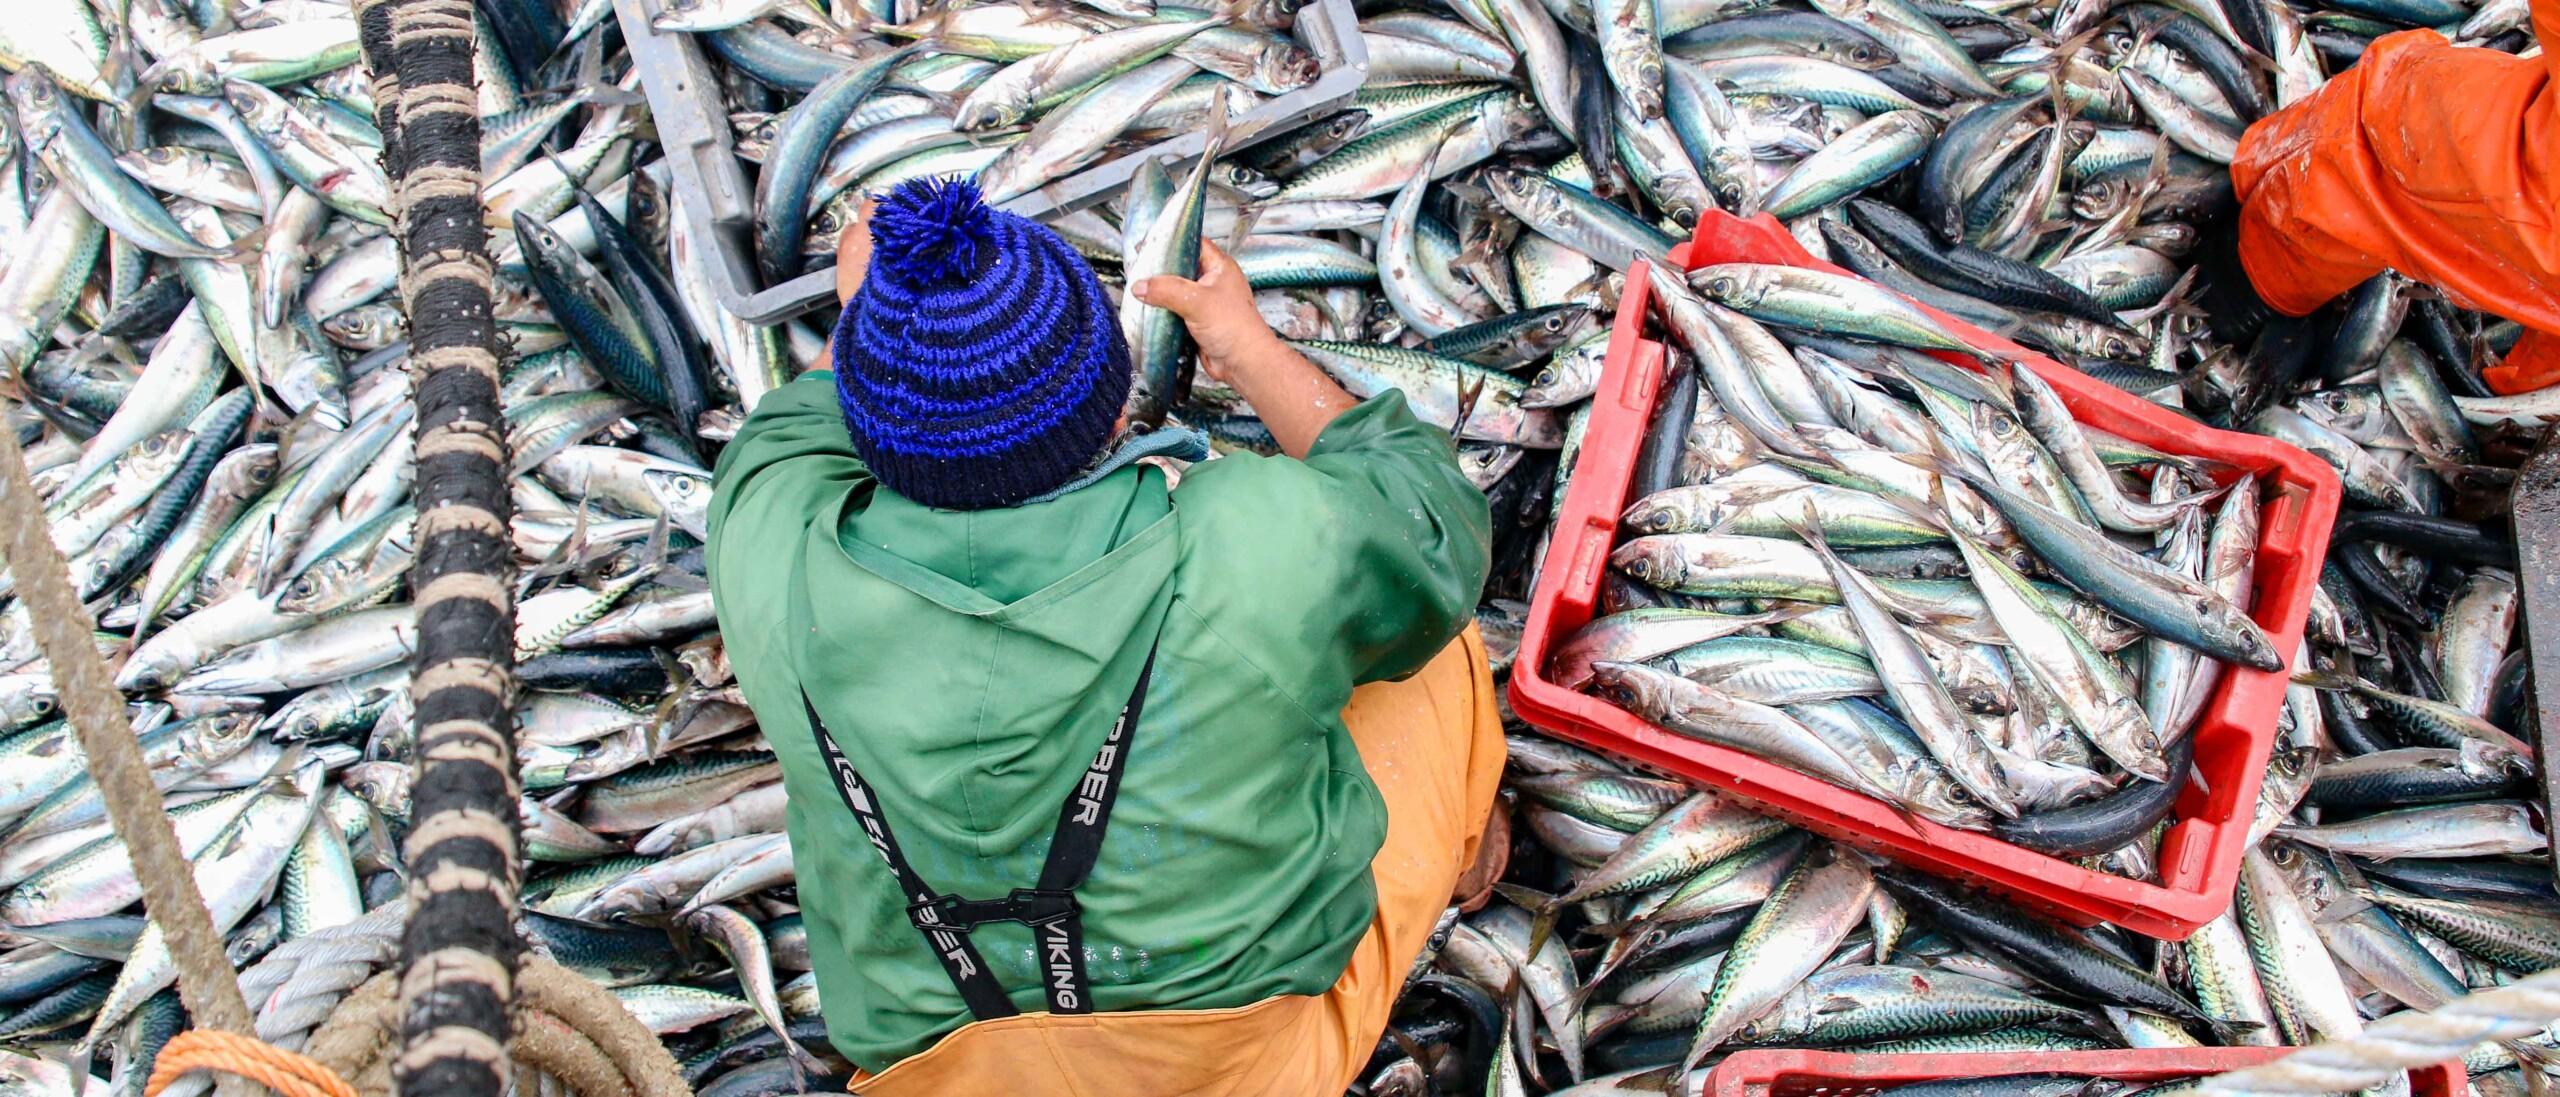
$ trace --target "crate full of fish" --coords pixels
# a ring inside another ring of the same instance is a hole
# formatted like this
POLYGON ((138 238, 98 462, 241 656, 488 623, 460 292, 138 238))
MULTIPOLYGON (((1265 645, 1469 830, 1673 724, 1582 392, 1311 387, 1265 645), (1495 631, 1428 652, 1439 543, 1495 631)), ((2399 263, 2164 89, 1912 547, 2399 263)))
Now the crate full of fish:
MULTIPOLYGON (((2197 1078, 2253 1066, 2283 1056, 2282 1048, 2172 1048, 2123 1051, 2061 1052, 2027 1056, 2004 1054, 1936 1054, 1860 1055, 1806 1051, 1754 1051, 1735 1054, 1719 1063, 1695 1091, 1706 1097, 2124 1097, 2171 1093, 2197 1078)), ((2460 1097, 2467 1092, 2462 1065, 2454 1063, 2408 1073, 2406 1092, 2412 1097, 2460 1097)))
POLYGON ((1350 0, 1262 1, 1229 11, 1195 0, 1129 0, 1065 13, 1001 4, 934 12, 882 12, 872 32, 837 35, 842 51, 809 45, 766 14, 774 6, 678 0, 613 0, 669 161, 681 213, 703 228, 712 282, 724 308, 752 323, 773 323, 834 300, 831 227, 848 223, 859 197, 923 175, 968 175, 1011 212, 1042 219, 1105 199, 1127 186, 1143 161, 1195 159, 1206 147, 1212 103, 1225 103, 1229 152, 1281 135, 1348 102, 1368 79, 1367 53, 1350 0), (732 101, 773 109, 731 114, 732 101))
POLYGON ((2159 937, 2181 937, 2228 907, 2341 491, 2335 472, 2291 445, 2206 428, 1813 259, 1774 222, 1708 213, 1690 245, 1628 280, 1588 436, 1543 567, 1511 686, 1514 709, 1541 727, 1735 794, 1807 827, 1928 870, 1988 884, 2080 922, 2103 920, 2159 937))

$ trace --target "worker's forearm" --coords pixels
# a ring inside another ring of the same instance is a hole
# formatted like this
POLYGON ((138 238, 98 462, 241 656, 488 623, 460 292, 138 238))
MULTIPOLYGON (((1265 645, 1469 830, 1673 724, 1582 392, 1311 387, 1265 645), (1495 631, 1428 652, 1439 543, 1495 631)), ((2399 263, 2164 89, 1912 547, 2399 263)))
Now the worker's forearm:
POLYGON ((1267 331, 1264 337, 1248 341, 1220 361, 1218 372, 1243 398, 1270 431, 1281 451, 1294 458, 1304 458, 1320 434, 1337 416, 1357 403, 1356 399, 1295 350, 1267 331))

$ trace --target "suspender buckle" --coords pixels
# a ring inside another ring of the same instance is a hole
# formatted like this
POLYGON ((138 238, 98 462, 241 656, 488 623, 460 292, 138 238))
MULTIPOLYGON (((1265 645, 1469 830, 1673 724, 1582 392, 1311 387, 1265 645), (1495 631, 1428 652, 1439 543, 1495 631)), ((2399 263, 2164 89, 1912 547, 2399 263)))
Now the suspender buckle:
POLYGON ((989 922, 1014 922, 1037 927, 1076 917, 1080 911, 1072 891, 1017 888, 1004 899, 972 900, 949 894, 932 896, 908 905, 909 920, 920 929, 967 932, 989 922))
POLYGON ((1080 910, 1073 892, 1069 890, 1045 890, 1034 888, 1019 888, 1012 891, 1007 901, 1016 911, 1012 918, 1034 928, 1077 917, 1080 910))

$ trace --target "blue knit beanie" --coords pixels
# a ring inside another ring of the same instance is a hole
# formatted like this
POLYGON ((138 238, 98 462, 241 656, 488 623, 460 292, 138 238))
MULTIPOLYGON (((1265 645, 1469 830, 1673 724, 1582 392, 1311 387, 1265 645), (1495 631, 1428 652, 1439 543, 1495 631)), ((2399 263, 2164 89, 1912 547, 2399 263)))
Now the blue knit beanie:
POLYGON ((910 500, 940 509, 969 510, 1011 506, 1066 484, 1105 449, 1132 382, 1128 353, 1112 308, 1091 268, 1054 231, 984 204, 978 189, 965 182, 925 179, 904 183, 880 201, 870 223, 875 245, 867 275, 834 328, 833 352, 840 403, 855 450, 884 486, 910 500))

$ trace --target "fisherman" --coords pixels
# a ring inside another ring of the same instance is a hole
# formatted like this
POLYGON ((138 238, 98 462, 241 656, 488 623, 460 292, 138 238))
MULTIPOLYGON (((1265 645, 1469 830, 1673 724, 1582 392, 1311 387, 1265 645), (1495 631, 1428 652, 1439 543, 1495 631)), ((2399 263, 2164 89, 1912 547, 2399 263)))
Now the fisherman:
MULTIPOLYGON (((2534 390, 2560 380, 2560 192, 2560 89, 2552 86, 2560 28, 2560 0, 2534 0, 2530 17, 2543 53, 2524 58, 2489 49, 2453 47, 2437 30, 2408 30, 2376 38, 2355 65, 2308 97, 2250 126, 2231 165, 2234 188, 2242 204, 2238 233, 2220 240, 2226 269, 2232 249, 2257 293, 2274 310, 2299 317, 2386 268, 2445 291, 2454 302, 2516 320, 2528 330, 2503 362, 2484 371, 2488 386, 2501 394, 2534 390)), ((2211 278, 2206 309, 2230 318, 2249 309, 2238 277, 2211 278)))
POLYGON ((766 395, 718 461, 708 568, 731 664, 782 767, 801 905, 832 1047, 859 1068, 851 1087, 861 1095, 1340 1094, 1368 1059, 1413 963, 1452 898, 1489 890, 1502 842, 1482 842, 1505 752, 1485 650, 1470 620, 1488 572, 1489 508, 1460 471, 1448 433, 1421 423, 1396 391, 1357 402, 1262 322, 1240 267, 1204 244, 1200 278, 1154 277, 1134 295, 1185 320, 1203 372, 1249 403, 1285 456, 1229 455, 1170 472, 1144 456, 1206 457, 1202 436, 1175 427, 1123 437, 1132 370, 1115 309, 1087 263, 1050 229, 987 206, 971 185, 923 180, 898 187, 844 234, 831 362, 766 395))

